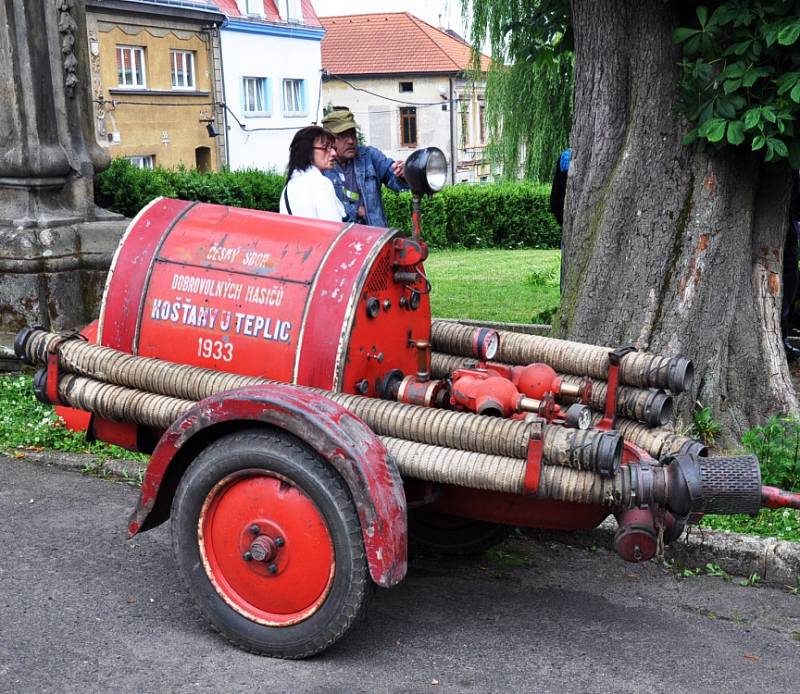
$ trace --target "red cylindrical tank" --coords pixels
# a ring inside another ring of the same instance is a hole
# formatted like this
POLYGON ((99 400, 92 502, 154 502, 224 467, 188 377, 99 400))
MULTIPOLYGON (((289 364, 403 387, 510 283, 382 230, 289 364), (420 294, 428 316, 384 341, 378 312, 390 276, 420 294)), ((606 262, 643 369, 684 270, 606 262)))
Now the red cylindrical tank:
POLYGON ((107 282, 101 310, 98 343, 131 353, 332 390, 373 395, 383 376, 395 368, 412 375, 417 369, 416 341, 430 340, 430 305, 420 260, 426 254, 408 240, 398 238, 396 230, 307 219, 246 209, 160 198, 143 209, 130 225, 116 253, 107 282))

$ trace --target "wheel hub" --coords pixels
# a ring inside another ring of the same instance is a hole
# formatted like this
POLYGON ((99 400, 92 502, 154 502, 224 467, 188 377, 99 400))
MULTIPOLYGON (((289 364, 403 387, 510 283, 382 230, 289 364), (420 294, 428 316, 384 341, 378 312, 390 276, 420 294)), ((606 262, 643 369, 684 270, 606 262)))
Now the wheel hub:
POLYGON ((315 504, 302 490, 276 475, 250 469, 223 479, 211 490, 201 511, 199 530, 201 556, 208 576, 218 593, 234 610, 254 621, 268 625, 287 626, 307 618, 319 608, 330 589, 335 567, 333 544, 325 522, 315 504))
POLYGON ((260 535, 251 543, 249 551, 252 560, 264 562, 270 562, 276 556, 278 549, 278 545, 274 539, 267 535, 260 535))

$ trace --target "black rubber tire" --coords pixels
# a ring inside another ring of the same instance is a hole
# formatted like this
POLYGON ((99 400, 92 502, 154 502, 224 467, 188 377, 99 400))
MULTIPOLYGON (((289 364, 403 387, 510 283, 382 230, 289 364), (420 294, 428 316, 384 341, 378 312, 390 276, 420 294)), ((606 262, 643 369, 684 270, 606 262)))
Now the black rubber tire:
POLYGON ((356 622, 364 610, 370 581, 359 521, 350 493, 340 476, 312 450, 290 434, 270 429, 238 432, 219 439, 200 453, 183 475, 172 504, 171 514, 173 549, 179 570, 200 611, 213 627, 238 647, 257 654, 294 659, 309 657, 328 648, 343 636, 356 622), (333 544, 335 571, 328 595, 315 613, 299 623, 288 626, 267 626, 248 619, 230 607, 221 597, 210 580, 202 563, 198 538, 198 522, 204 501, 217 482, 239 470, 256 468, 271 471, 288 479, 314 502, 325 522, 333 544))
POLYGON ((508 526, 477 520, 469 519, 423 510, 409 511, 409 541, 419 547, 452 556, 463 556, 480 554, 504 541, 514 528, 508 526))

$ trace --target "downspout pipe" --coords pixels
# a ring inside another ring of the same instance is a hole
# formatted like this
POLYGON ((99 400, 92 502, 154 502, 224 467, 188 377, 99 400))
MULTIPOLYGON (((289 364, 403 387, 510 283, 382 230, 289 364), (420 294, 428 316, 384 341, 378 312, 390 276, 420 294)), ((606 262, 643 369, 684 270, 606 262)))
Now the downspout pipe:
POLYGON ((228 118, 228 112, 224 105, 227 103, 225 80, 224 59, 222 41, 222 30, 228 22, 227 16, 221 26, 216 26, 216 31, 219 53, 219 61, 221 85, 221 104, 217 104, 218 111, 221 111, 224 131, 224 148, 226 169, 230 169, 230 151, 231 145, 229 133, 228 118))
POLYGON ((449 85, 449 125, 450 147, 450 161, 451 185, 455 185, 456 157, 454 116, 455 109, 454 86, 453 76, 448 77, 449 85))

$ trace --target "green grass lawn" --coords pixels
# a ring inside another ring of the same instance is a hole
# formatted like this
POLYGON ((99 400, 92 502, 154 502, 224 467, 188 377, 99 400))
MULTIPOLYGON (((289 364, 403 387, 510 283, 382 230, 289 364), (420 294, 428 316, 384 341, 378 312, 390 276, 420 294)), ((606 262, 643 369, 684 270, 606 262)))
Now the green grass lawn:
POLYGON ((480 320, 529 323, 550 322, 550 317, 559 305, 559 275, 560 251, 556 250, 487 250, 433 250, 425 264, 426 273, 432 285, 431 300, 433 316, 444 318, 468 318, 480 320))

